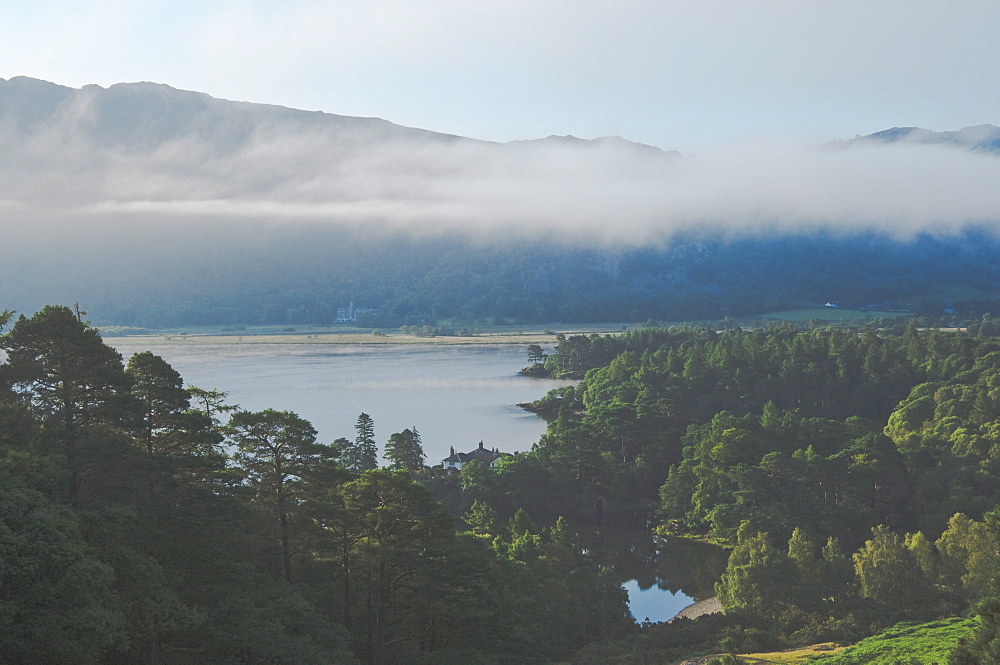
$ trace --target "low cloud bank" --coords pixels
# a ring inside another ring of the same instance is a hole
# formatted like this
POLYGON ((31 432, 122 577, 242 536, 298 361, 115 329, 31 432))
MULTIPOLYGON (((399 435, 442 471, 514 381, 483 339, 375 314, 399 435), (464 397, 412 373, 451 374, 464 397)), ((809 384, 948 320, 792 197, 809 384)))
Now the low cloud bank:
POLYGON ((739 236, 772 232, 873 231, 904 239, 919 233, 952 234, 972 225, 990 228, 1000 219, 1000 157, 964 145, 865 141, 820 146, 773 137, 684 156, 614 138, 588 142, 566 137, 498 144, 411 130, 373 119, 351 119, 289 111, 271 112, 200 96, 185 98, 186 108, 198 106, 195 123, 143 113, 109 122, 99 94, 84 88, 74 103, 63 106, 29 131, 10 123, 0 135, 0 220, 8 227, 30 218, 35 225, 49 219, 89 224, 135 222, 129 232, 140 232, 140 226, 190 220, 251 220, 272 224, 299 223, 382 227, 419 233, 546 233, 571 241, 632 245, 662 241, 680 232, 714 230, 739 236))

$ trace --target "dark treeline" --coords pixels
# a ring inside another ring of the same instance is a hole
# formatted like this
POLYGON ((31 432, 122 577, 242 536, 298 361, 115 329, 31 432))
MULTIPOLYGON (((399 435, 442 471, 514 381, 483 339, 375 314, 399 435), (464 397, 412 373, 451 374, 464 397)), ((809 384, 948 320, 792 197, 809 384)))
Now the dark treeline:
POLYGON ((541 663, 567 655, 584 643, 634 629, 623 592, 615 581, 580 552, 561 521, 551 528, 536 528, 523 512, 504 522, 485 510, 458 533, 453 518, 417 480, 425 471, 416 429, 394 434, 385 452, 393 468, 377 470, 370 417, 359 416, 356 437, 322 445, 310 424, 289 411, 244 412, 226 404, 224 393, 188 387, 166 362, 151 353, 138 353, 126 363, 77 314, 64 307, 46 307, 30 318, 20 317, 0 339, 6 358, 0 374, 0 661, 15 664, 310 664, 541 663))
POLYGON ((834 302, 843 307, 899 310, 927 316, 957 316, 968 320, 999 309, 997 242, 991 235, 972 231, 954 238, 919 237, 905 243, 873 234, 843 235, 825 234, 745 238, 689 233, 655 248, 594 247, 567 235, 540 229, 537 236, 472 238, 462 235, 420 235, 382 230, 300 226, 213 225, 200 229, 151 226, 146 235, 134 238, 115 229, 90 228, 67 239, 68 249, 33 253, 29 265, 21 255, 5 257, 7 291, 19 299, 8 304, 26 313, 48 302, 86 302, 97 324, 155 328, 200 325, 286 325, 331 323, 350 302, 365 310, 357 323, 374 328, 513 322, 608 322, 717 320, 834 302), (113 280, 103 266, 117 266, 113 280))

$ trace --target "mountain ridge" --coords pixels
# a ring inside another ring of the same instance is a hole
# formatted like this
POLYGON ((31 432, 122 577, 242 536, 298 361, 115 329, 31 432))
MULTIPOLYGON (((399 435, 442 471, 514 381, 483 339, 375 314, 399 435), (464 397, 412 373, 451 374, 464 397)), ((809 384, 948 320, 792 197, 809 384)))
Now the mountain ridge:
POLYGON ((892 143, 933 144, 948 144, 967 148, 973 150, 987 152, 1000 152, 1000 128, 991 124, 981 124, 954 130, 936 131, 918 127, 895 127, 858 137, 849 142, 871 143, 876 142, 887 144, 892 143))
POLYGON ((379 126, 399 133, 412 132, 421 136, 442 140, 473 141, 482 144, 505 145, 565 139, 585 144, 622 143, 647 149, 669 152, 659 147, 627 140, 618 136, 604 136, 586 140, 571 135, 498 142, 402 125, 376 116, 351 116, 322 111, 309 111, 281 105, 218 98, 207 93, 176 88, 168 84, 146 81, 116 83, 106 87, 90 84, 75 88, 26 76, 19 76, 0 80, 0 117, 10 117, 10 92, 21 93, 28 91, 28 100, 46 103, 52 108, 41 117, 53 117, 63 105, 76 101, 124 103, 127 96, 136 97, 138 93, 165 98, 164 93, 171 96, 174 103, 171 110, 189 110, 198 102, 204 111, 213 103, 233 109, 240 109, 261 116, 266 114, 281 115, 310 124, 321 122, 379 126))
POLYGON ((373 326, 421 325, 435 321, 616 321, 713 319, 830 302, 867 306, 886 303, 912 311, 943 312, 945 303, 984 302, 945 309, 1000 312, 997 174, 992 146, 999 129, 987 124, 948 133, 898 127, 837 144, 841 151, 812 145, 797 153, 754 149, 689 157, 618 137, 583 139, 570 135, 497 143, 397 125, 381 118, 363 118, 229 100, 149 82, 71 88, 27 77, 0 80, 0 305, 28 312, 49 302, 84 303, 99 321, 128 325, 162 325, 325 322, 350 302, 385 313, 373 326), (948 160, 937 150, 849 149, 906 142, 955 146, 948 160))
MULTIPOLYGON (((309 111, 288 106, 214 97, 208 93, 183 89, 152 81, 120 82, 104 87, 95 83, 76 88, 27 76, 16 76, 9 79, 0 78, 0 117, 22 130, 34 128, 66 111, 75 101, 98 116, 93 124, 99 135, 110 133, 110 129, 101 125, 99 111, 107 114, 107 122, 114 122, 119 128, 150 129, 149 117, 178 114, 190 124, 198 115, 213 111, 218 118, 209 118, 203 128, 219 131, 225 128, 224 120, 232 123, 237 110, 245 115, 243 122, 228 130, 230 134, 246 131, 249 121, 268 122, 283 120, 302 130, 360 128, 380 131, 385 138, 415 138, 498 146, 519 146, 532 145, 611 146, 676 157, 681 154, 676 150, 630 140, 617 135, 601 136, 590 139, 577 137, 571 134, 499 142, 403 125, 375 116, 352 116, 322 111, 309 111), (144 99, 149 103, 160 101, 156 114, 135 103, 144 99), (147 119, 146 125, 126 121, 130 112, 147 119)), ((934 130, 913 126, 894 127, 840 141, 847 144, 864 143, 889 143, 948 144, 979 151, 1000 152, 1000 127, 985 123, 952 130, 934 130)), ((175 127, 184 123, 172 122, 175 127)))

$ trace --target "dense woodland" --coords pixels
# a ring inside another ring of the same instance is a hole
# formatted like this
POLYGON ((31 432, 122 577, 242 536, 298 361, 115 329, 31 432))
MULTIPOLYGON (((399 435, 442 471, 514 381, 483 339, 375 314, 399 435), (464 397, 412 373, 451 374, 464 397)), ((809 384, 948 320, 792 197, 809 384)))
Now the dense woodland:
POLYGON ((811 329, 779 326, 755 330, 644 327, 618 335, 564 336, 554 353, 528 352, 535 373, 583 376, 578 385, 551 392, 532 407, 550 417, 549 429, 531 451, 504 458, 492 467, 473 462, 451 475, 425 468, 416 428, 394 434, 384 449, 389 468, 378 469, 370 417, 360 414, 354 436, 323 445, 310 425, 291 412, 235 410, 218 392, 186 386, 167 362, 146 352, 125 361, 69 308, 47 306, 32 317, 7 318, 0 378, 0 606, 6 628, 0 636, 2 659, 14 663, 579 663, 666 664, 700 653, 748 652, 830 640, 854 641, 893 624, 971 613, 981 618, 950 658, 956 664, 997 662, 1000 630, 997 573, 1000 569, 1000 346, 988 320, 972 331, 811 329), (710 539, 731 549, 716 589, 725 614, 655 625, 634 625, 615 575, 597 564, 570 525, 593 519, 599 502, 603 519, 647 525, 652 516, 666 544, 685 538, 710 539))
POLYGON ((508 524, 480 522, 478 531, 461 528, 406 467, 421 460, 418 432, 397 433, 387 453, 393 468, 375 469, 370 417, 359 417, 356 437, 324 446, 309 423, 290 412, 233 410, 219 393, 187 387, 167 363, 149 352, 135 355, 126 362, 68 308, 48 306, 30 318, 20 317, 1 340, 8 359, 0 368, 0 617, 0 660, 6 663, 267 663, 536 663, 567 655, 586 642, 630 630, 632 624, 623 590, 575 548, 563 521, 541 530, 521 513, 508 524))
POLYGON ((644 328, 616 336, 572 336, 561 340, 555 354, 531 359, 547 373, 585 375, 577 387, 554 390, 532 407, 553 419, 547 432, 508 480, 503 468, 478 483, 515 496, 515 503, 548 514, 582 512, 599 496, 625 511, 656 507, 661 536, 707 538, 732 547, 728 565, 715 589, 727 615, 702 619, 693 626, 661 625, 627 639, 619 651, 588 646, 594 662, 667 662, 693 648, 750 652, 829 640, 849 641, 901 620, 925 620, 958 614, 981 602, 984 623, 974 645, 955 653, 954 662, 998 662, 997 572, 1000 568, 1000 483, 997 466, 1000 456, 1000 339, 988 336, 989 320, 968 333, 918 329, 913 322, 900 332, 839 329, 801 330, 791 326, 738 330, 644 328), (561 490, 551 494, 537 491, 547 485, 561 490))

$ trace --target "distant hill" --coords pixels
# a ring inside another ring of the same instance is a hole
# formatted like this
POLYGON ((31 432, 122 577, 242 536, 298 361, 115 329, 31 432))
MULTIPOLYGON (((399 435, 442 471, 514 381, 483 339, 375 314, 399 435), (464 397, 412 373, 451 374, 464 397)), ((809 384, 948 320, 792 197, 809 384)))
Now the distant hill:
POLYGON ((22 141, 54 128, 73 131, 73 138, 90 140, 96 147, 113 146, 134 150, 147 150, 168 142, 193 136, 213 144, 221 150, 234 150, 249 142, 255 134, 282 125, 289 131, 322 131, 332 137, 362 131, 368 139, 415 138, 449 141, 459 139, 455 136, 405 127, 377 118, 364 118, 304 111, 278 106, 216 99, 204 93, 179 90, 164 84, 145 82, 115 84, 107 88, 96 85, 75 89, 27 77, 15 77, 9 80, 0 79, 0 117, 5 125, 17 127, 22 141))
POLYGON ((75 89, 31 78, 16 77, 0 83, 0 197, 17 200, 46 201, 154 200, 261 199, 308 202, 367 199, 410 200, 423 194, 401 181, 432 177, 460 179, 486 164, 502 171, 519 172, 516 162, 536 160, 543 152, 555 164, 583 159, 616 160, 672 156, 659 149, 613 137, 588 140, 565 137, 501 144, 397 125, 386 120, 303 111, 278 106, 229 101, 156 83, 122 83, 103 88, 94 84, 75 89), (568 150, 566 158, 552 157, 553 151, 568 150))
MULTIPOLYGON (((901 171, 895 161, 822 163, 827 154, 690 156, 613 136, 588 140, 566 135, 503 144, 406 127, 378 118, 360 118, 219 99, 150 82, 75 89, 25 77, 0 82, 0 306, 28 312, 47 303, 81 303, 96 323, 151 326, 332 321, 347 304, 381 313, 362 322, 374 326, 461 321, 621 321, 713 319, 836 302, 846 307, 888 308, 939 316, 1000 310, 996 188, 938 193, 935 172, 914 183, 934 161, 901 171)), ((841 158, 864 144, 880 154, 898 145, 942 144, 978 157, 967 168, 983 169, 982 156, 997 152, 1000 128, 985 125, 949 132, 898 127, 842 143, 841 158)), ((970 180, 950 161, 941 175, 954 187, 994 181, 987 171, 970 180)))
POLYGON ((936 131, 915 127, 896 127, 857 138, 853 141, 860 143, 898 143, 902 142, 918 144, 945 144, 983 152, 1000 153, 1000 128, 989 124, 985 124, 965 128, 955 131, 936 131))

